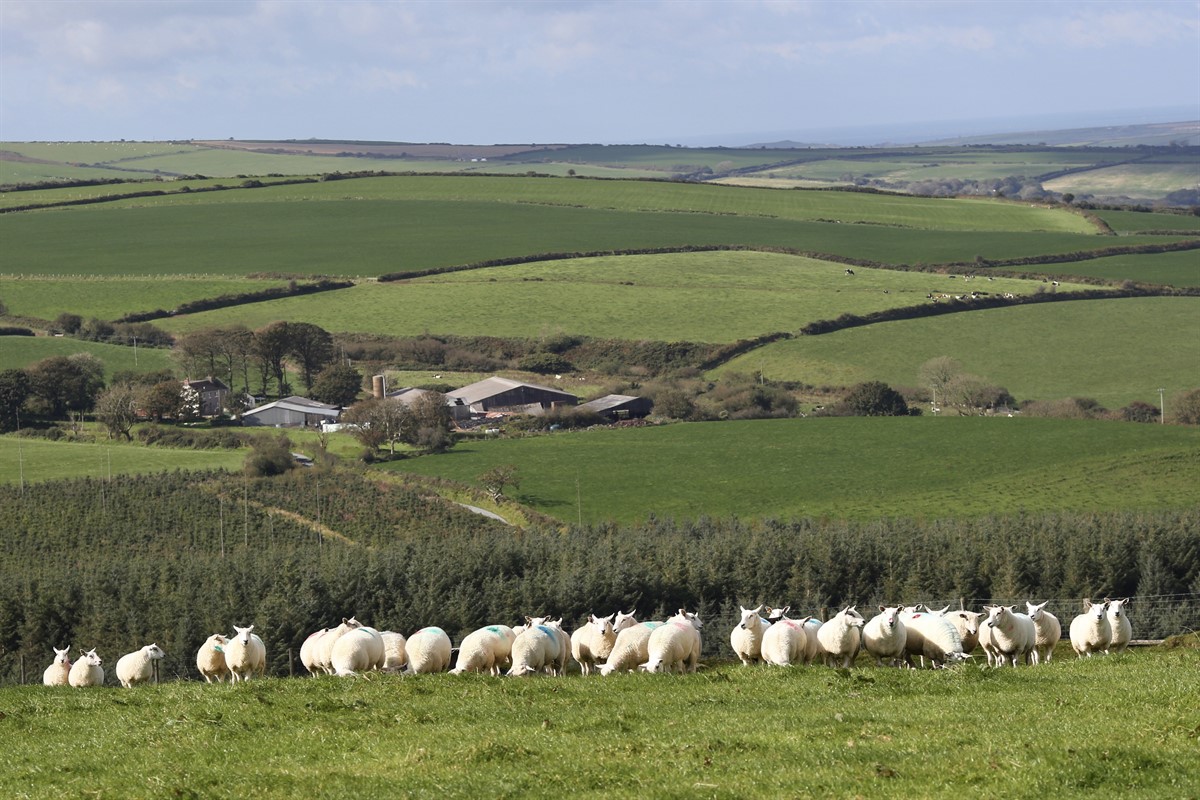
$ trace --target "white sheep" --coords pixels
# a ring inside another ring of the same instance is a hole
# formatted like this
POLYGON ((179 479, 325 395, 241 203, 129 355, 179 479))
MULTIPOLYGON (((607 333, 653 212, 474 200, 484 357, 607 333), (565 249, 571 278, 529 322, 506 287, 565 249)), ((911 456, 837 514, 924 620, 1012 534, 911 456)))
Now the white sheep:
POLYGON ((764 634, 761 646, 761 655, 764 662, 777 666, 784 666, 810 663, 809 650, 811 641, 815 641, 815 633, 810 634, 810 629, 805 624, 809 619, 795 620, 782 616, 777 618, 764 634))
POLYGON ((82 656, 71 666, 68 675, 68 682, 70 686, 79 688, 103 685, 105 676, 101 659, 97 654, 95 648, 83 654, 81 649, 82 656))
POLYGON ((43 685, 48 686, 69 686, 69 674, 72 666, 69 657, 70 646, 65 649, 52 648, 56 654, 53 661, 43 672, 43 685))
POLYGON ((811 616, 805 620, 804 625, 805 632, 808 637, 808 646, 805 655, 804 664, 807 666, 824 659, 824 652, 819 640, 818 635, 819 629, 823 625, 823 621, 819 617, 811 616))
POLYGON ((615 625, 616 613, 605 617, 589 615, 588 622, 574 631, 570 638, 571 656, 580 666, 582 674, 590 675, 595 665, 607 659, 611 652, 617 636, 615 625))
POLYGON ((567 664, 571 654, 571 646, 570 637, 562 627, 562 619, 554 620, 548 620, 543 624, 550 629, 558 646, 558 650, 550 671, 551 675, 565 675, 567 664))
POLYGON ((264 643, 258 635, 253 633, 254 625, 244 628, 234 626, 236 633, 224 646, 225 661, 231 675, 231 681, 235 683, 248 680, 256 673, 260 676, 265 675, 266 659, 266 652, 264 643))
POLYGON ((680 609, 676 615, 668 619, 665 624, 654 629, 647 644, 648 660, 639 667, 648 672, 696 672, 702 644, 700 630, 704 625, 697 614, 680 609))
POLYGON ((218 682, 230 677, 230 673, 225 661, 224 648, 228 641, 227 637, 221 634, 211 634, 197 651, 196 661, 197 667, 201 675, 207 683, 218 682))
POLYGON ((355 617, 343 618, 341 623, 336 628, 330 629, 313 644, 313 665, 319 670, 327 674, 334 674, 331 658, 333 648, 336 644, 337 640, 350 631, 361 626, 355 617))
POLYGON ((465 672, 484 673, 495 675, 502 675, 502 666, 510 657, 516 635, 512 628, 504 625, 491 625, 476 630, 464 637, 460 645, 455 667, 450 672, 457 675, 465 672))
POLYGON ((901 607, 888 607, 880 605, 880 612, 864 625, 862 631, 862 644, 869 654, 875 658, 877 665, 883 666, 886 659, 887 666, 898 666, 906 654, 907 630, 900 617, 901 607))
POLYGON ((348 632, 337 640, 331 651, 330 663, 335 675, 342 676, 354 676, 361 672, 382 669, 385 658, 385 648, 383 640, 379 632, 367 626, 361 626, 348 632))
POLYGON ((1034 624, 1036 633, 1035 646, 1031 655, 1033 664, 1050 663, 1054 649, 1061 638, 1061 624, 1056 616, 1045 610, 1048 601, 1041 604, 1026 603, 1028 615, 1034 624))
POLYGON ((963 650, 962 641, 957 629, 951 622, 933 612, 916 610, 917 607, 910 607, 900 614, 906 628, 906 649, 910 666, 912 665, 911 656, 918 655, 923 660, 928 659, 934 668, 939 668, 962 661, 970 657, 963 650))
POLYGON ((318 644, 322 638, 331 630, 327 628, 323 628, 310 634, 303 643, 300 650, 300 658, 303 665, 310 675, 314 676, 319 673, 323 674, 325 670, 317 666, 318 652, 318 644))
POLYGON ((439 627, 432 626, 421 629, 408 638, 405 649, 408 657, 407 674, 426 674, 442 672, 449 668, 451 658, 452 644, 448 635, 439 627))
POLYGON ((978 646, 980 635, 980 625, 984 615, 980 612, 967 611, 963 610, 950 611, 948 606, 935 613, 948 621, 955 627, 959 634, 963 652, 969 654, 978 646))
POLYGON ((760 605, 752 609, 739 606, 741 613, 740 621, 732 630, 730 634, 730 643, 733 651, 745 667, 762 660, 761 649, 764 635, 770 626, 760 615, 764 607, 760 605))
POLYGON ((116 665, 116 675, 122 687, 129 688, 136 684, 147 682, 154 677, 154 661, 165 659, 166 653, 155 644, 150 644, 137 651, 121 656, 116 665))
POLYGON ((1108 604, 1107 615, 1111 631, 1111 637, 1108 648, 1104 649, 1106 653, 1119 653, 1126 650, 1132 637, 1132 627, 1124 606, 1129 602, 1128 598, 1117 600, 1105 599, 1108 604))
POLYGON ((408 660, 406 649, 407 640, 402 634, 391 631, 385 631, 380 634, 384 645, 384 661, 383 670, 389 672, 400 672, 406 667, 408 660))
POLYGON ((648 642, 653 631, 665 623, 659 621, 649 621, 636 624, 618 633, 614 646, 606 662, 599 667, 600 675, 608 675, 614 672, 627 672, 636 669, 638 665, 648 660, 648 642))
POLYGON ((1010 665, 1016 668, 1018 661, 1026 662, 1036 643, 1036 629, 1032 620, 1028 615, 1015 611, 1015 606, 996 606, 985 607, 988 614, 987 620, 983 627, 988 629, 989 646, 1000 660, 997 666, 1010 665))
POLYGON ((515 637, 511 649, 511 666, 506 675, 518 677, 546 672, 553 674, 561 647, 557 634, 549 625, 536 623, 532 621, 525 626, 523 631, 515 637))
POLYGON ((817 632, 818 640, 825 655, 825 661, 828 666, 837 666, 839 662, 843 668, 851 668, 861 646, 861 630, 865 621, 852 605, 845 608, 829 620, 823 623, 817 632))
POLYGON ((1112 636, 1111 624, 1106 614, 1107 602, 1093 603, 1088 598, 1083 601, 1086 611, 1073 619, 1069 627, 1069 636, 1072 646, 1078 657, 1090 656, 1094 653, 1108 650, 1112 636))

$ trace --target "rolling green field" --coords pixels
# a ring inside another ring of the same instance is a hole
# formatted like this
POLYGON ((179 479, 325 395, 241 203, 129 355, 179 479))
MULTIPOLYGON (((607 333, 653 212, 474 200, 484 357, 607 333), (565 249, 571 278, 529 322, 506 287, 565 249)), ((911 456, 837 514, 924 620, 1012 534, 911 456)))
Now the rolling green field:
POLYGON ((493 465, 517 464, 522 485, 508 494, 519 502, 566 521, 643 520, 649 515, 686 518, 733 515, 747 518, 809 516, 865 519, 882 516, 953 517, 1031 511, 1171 508, 1192 506, 1200 476, 1200 431, 1181 427, 1006 418, 829 418, 682 424, 627 430, 592 430, 521 439, 500 439, 459 444, 451 453, 389 463, 384 469, 440 476, 471 484, 493 465))
POLYGON ((974 665, 945 671, 865 669, 714 667, 689 676, 642 675, 524 679, 437 675, 359 679, 273 679, 234 685, 173 683, 129 689, 0 688, 0 736, 19 742, 0 777, 0 790, 10 797, 49 798, 80 794, 235 798, 449 796, 535 797, 568 790, 576 797, 738 798, 795 796, 960 798, 985 786, 988 797, 1191 797, 1200 791, 1200 769, 1195 760, 1196 650, 1153 650, 1079 662, 1066 660, 1035 668, 992 670, 974 665))
POLYGON ((1200 216, 1177 214, 1167 214, 1125 211, 1102 210, 1093 212, 1119 233, 1135 233, 1156 230, 1179 230, 1200 232, 1200 216))
MULTIPOLYGON (((778 331, 797 331, 810 321, 924 303, 930 291, 964 291, 942 275, 861 268, 847 276, 844 265, 788 255, 750 252, 709 252, 576 259, 481 269, 427 277, 401 283, 364 283, 350 289, 181 316, 160 323, 174 332, 241 322, 255 328, 277 319, 304 319, 332 331, 365 331, 395 335, 418 335, 424 332, 521 337, 559 330, 601 338, 672 341, 729 342, 778 331)), ((977 284, 982 292, 1031 294, 1043 285, 1038 281, 1001 279, 977 284)))
POLYGON ((72 442, 23 438, 7 435, 0 437, 0 483, 17 484, 22 476, 26 483, 63 478, 89 477, 102 478, 112 475, 129 474, 144 474, 177 470, 240 469, 247 453, 241 450, 182 450, 122 443, 116 440, 96 443, 72 442))
POLYGON ((119 345, 86 341, 64 337, 46 337, 2 336, 0 340, 0 370, 22 368, 42 359, 52 356, 67 356, 81 352, 91 353, 104 362, 106 375, 110 376, 117 371, 149 372, 173 368, 169 350, 143 347, 136 348, 119 345))
POLYGON ((1116 282, 1127 280, 1143 283, 1185 287, 1200 287, 1200 249, 1152 254, 1130 254, 1058 264, 1043 265, 1040 269, 1049 275, 1090 277, 1116 282))
POLYGON ((215 279, 192 276, 173 275, 154 278, 128 278, 120 277, 59 279, 42 277, 0 277, 0 295, 11 314, 53 320, 62 312, 76 313, 87 319, 94 317, 104 320, 114 320, 132 312, 174 308, 184 302, 230 294, 251 292, 286 284, 283 280, 265 281, 225 278, 215 279))
POLYGON ((1187 163, 1163 164, 1128 164, 1066 175, 1043 183, 1045 189, 1057 192, 1089 193, 1104 196, 1122 195, 1134 198, 1153 199, 1181 189, 1195 189, 1197 185, 1197 162, 1187 163))
POLYGON ((1164 386, 1171 392, 1196 386, 1200 361, 1200 298, 1131 298, 1057 303, 988 310, 885 323, 772 343, 729 362, 714 372, 714 377, 731 371, 752 374, 761 369, 770 380, 799 381, 815 385, 849 385, 865 380, 881 380, 900 386, 915 386, 919 366, 929 359, 948 354, 962 363, 965 370, 1006 388, 1019 400, 1087 396, 1114 410, 1136 399, 1157 404, 1157 387, 1164 386))

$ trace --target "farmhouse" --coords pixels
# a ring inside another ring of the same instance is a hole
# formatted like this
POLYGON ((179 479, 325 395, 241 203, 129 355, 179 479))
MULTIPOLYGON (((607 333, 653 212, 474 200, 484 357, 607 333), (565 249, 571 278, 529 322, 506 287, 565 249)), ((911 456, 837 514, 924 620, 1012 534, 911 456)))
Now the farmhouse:
POLYGON ((183 384, 184 390, 190 390, 196 393, 199 407, 198 412, 200 416, 209 417, 216 416, 222 413, 226 399, 231 388, 222 381, 211 376, 207 376, 204 380, 196 380, 184 379, 183 384))
POLYGON ((568 392, 529 383, 494 376, 447 393, 448 403, 455 409, 468 409, 471 414, 483 414, 491 412, 503 412, 533 414, 540 414, 551 408, 576 405, 577 398, 568 392))
POLYGON ((291 396, 266 404, 245 412, 242 416, 242 424, 248 426, 299 427, 317 426, 330 421, 336 421, 340 413, 340 407, 322 403, 298 396, 291 396))
POLYGON ((593 412, 611 422, 626 419, 644 418, 650 413, 653 407, 653 401, 647 398, 615 394, 610 394, 579 405, 579 409, 593 412))

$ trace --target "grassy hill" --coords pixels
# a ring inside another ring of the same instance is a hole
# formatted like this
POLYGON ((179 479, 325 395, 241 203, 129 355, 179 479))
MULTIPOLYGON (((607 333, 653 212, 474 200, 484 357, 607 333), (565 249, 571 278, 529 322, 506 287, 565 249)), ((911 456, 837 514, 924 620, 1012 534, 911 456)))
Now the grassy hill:
POLYGON ((32 363, 51 356, 65 356, 80 352, 92 353, 104 363, 106 375, 110 376, 117 371, 149 372, 172 368, 169 350, 140 347, 125 346, 54 337, 2 336, 0 340, 0 370, 25 367, 32 363))
POLYGON ((113 441, 95 443, 51 441, 3 436, 0 440, 0 484, 17 484, 22 478, 27 483, 69 478, 91 477, 105 478, 111 475, 144 474, 180 470, 239 469, 246 456, 246 451, 230 450, 191 450, 150 447, 113 441))

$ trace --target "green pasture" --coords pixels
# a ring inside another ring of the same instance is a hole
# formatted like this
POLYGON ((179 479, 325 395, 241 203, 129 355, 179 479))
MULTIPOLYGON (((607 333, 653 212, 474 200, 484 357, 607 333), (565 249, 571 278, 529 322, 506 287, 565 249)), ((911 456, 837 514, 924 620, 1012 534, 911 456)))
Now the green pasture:
POLYGON ((90 165, 113 164, 140 160, 151 157, 195 151, 202 148, 187 143, 165 142, 112 141, 104 142, 0 142, 0 148, 26 157, 69 164, 86 164, 90 165))
POLYGON ((1171 192, 1183 189, 1195 189, 1198 183, 1197 176, 1200 166, 1200 158, 1189 163, 1153 164, 1134 163, 1066 175, 1043 183, 1044 188, 1051 191, 1106 196, 1124 196, 1150 199, 1162 197, 1171 192))
POLYGON ((119 345, 86 341, 64 337, 46 337, 0 336, 0 370, 22 368, 51 356, 68 356, 76 353, 85 352, 93 354, 104 363, 106 376, 118 371, 149 372, 173 368, 169 350, 144 347, 140 346, 136 348, 119 345))
POLYGON ((803 156, 808 151, 787 149, 712 148, 684 148, 656 145, 571 145, 548 152, 524 152, 496 159, 502 162, 537 164, 542 158, 569 164, 587 164, 626 168, 636 168, 652 170, 658 174, 695 172, 707 167, 717 171, 744 168, 790 160, 803 156))
POLYGON ((1200 231, 1200 216, 1193 215, 1107 210, 1098 210, 1091 213, 1104 220, 1117 233, 1140 233, 1146 231, 1164 230, 1181 231, 1200 231))
POLYGON ((152 447, 118 441, 83 442, 57 441, 19 437, 11 435, 0 436, 0 483, 17 484, 22 478, 26 483, 65 478, 91 477, 100 478, 121 474, 144 474, 177 470, 240 469, 246 457, 245 450, 199 450, 152 447))
POLYGON ((154 278, 140 278, 109 276, 72 278, 36 277, 0 277, 0 295, 12 315, 54 320, 62 312, 79 314, 86 319, 114 320, 132 312, 172 309, 184 302, 230 294, 250 292, 285 285, 284 281, 247 280, 226 277, 218 279, 173 275, 154 278))
POLYGON ((38 183, 58 181, 103 179, 124 179, 149 176, 132 173, 128 170, 99 167, 82 167, 58 163, 35 163, 0 159, 0 186, 29 183, 38 183))
POLYGON ((1053 303, 985 310, 879 324, 772 343, 735 359, 713 372, 714 378, 731 371, 752 374, 761 370, 769 380, 805 382, 814 385, 844 386, 867 380, 880 380, 898 386, 915 386, 919 365, 932 358, 948 355, 962 363, 964 370, 1007 388, 1018 400, 1089 397, 1114 410, 1136 400, 1157 403, 1157 389, 1164 386, 1171 393, 1200 385, 1200 298, 1127 298, 1053 303))
MULTIPOLYGON (((175 332, 240 322, 255 328, 277 319, 303 319, 333 331, 358 331, 415 336, 423 332, 530 337, 557 330, 601 338, 672 341, 730 342, 778 331, 795 331, 815 320, 925 303, 927 294, 934 291, 967 291, 943 275, 862 268, 847 276, 844 265, 788 255, 739 251, 605 257, 547 262, 465 271, 393 283, 364 283, 350 289, 178 316, 160 323, 175 332)), ((977 284, 980 291, 1032 294, 1042 282, 1002 278, 977 284)))
POLYGON ((733 515, 748 518, 814 516, 866 519, 883 516, 956 517, 1031 511, 1081 511, 1186 507, 1194 504, 1200 476, 1200 431, 1191 428, 1123 423, 1010 418, 819 418, 677 424, 635 429, 568 432, 523 439, 500 439, 463 443, 447 454, 391 462, 384 469, 438 476, 474 484, 479 476, 496 465, 515 464, 521 477, 520 486, 506 491, 514 500, 565 521, 642 520, 649 515, 684 518, 733 515))
MULTIPOLYGON (((0 191, 0 209, 31 205, 48 205, 92 198, 121 196, 150 191, 173 192, 207 190, 223 188, 241 191, 241 179, 208 178, 204 179, 164 178, 132 178, 121 183, 81 186, 65 186, 20 190, 0 191)), ((288 180, 291 178, 265 177, 259 179, 263 184, 288 180)))
MULTIPOLYGON (((1200 769, 1195 758, 1196 675, 1200 662, 1195 650, 1154 648, 1111 658, 1054 661, 1045 666, 1002 670, 973 665, 947 670, 784 668, 708 665, 695 674, 515 679, 441 674, 353 679, 265 679, 233 685, 174 682, 126 689, 19 686, 0 688, 0 735, 16 743, 0 776, 0 790, 12 797, 55 798, 70 795, 240 798, 343 797, 540 797, 774 798, 788 796, 958 799, 981 789, 994 798, 1191 797, 1200 792, 1200 769)), ((109 671, 118 654, 100 650, 109 671)), ((726 636, 726 631, 704 629, 703 636, 726 636)), ((171 653, 165 663, 193 657, 171 653)))
POLYGON ((1184 287, 1200 287, 1200 250, 1189 250, 1151 254, 1130 254, 1064 263, 1041 265, 1039 271, 1066 279, 1073 277, 1089 277, 1115 282, 1130 280, 1142 283, 1184 287))

